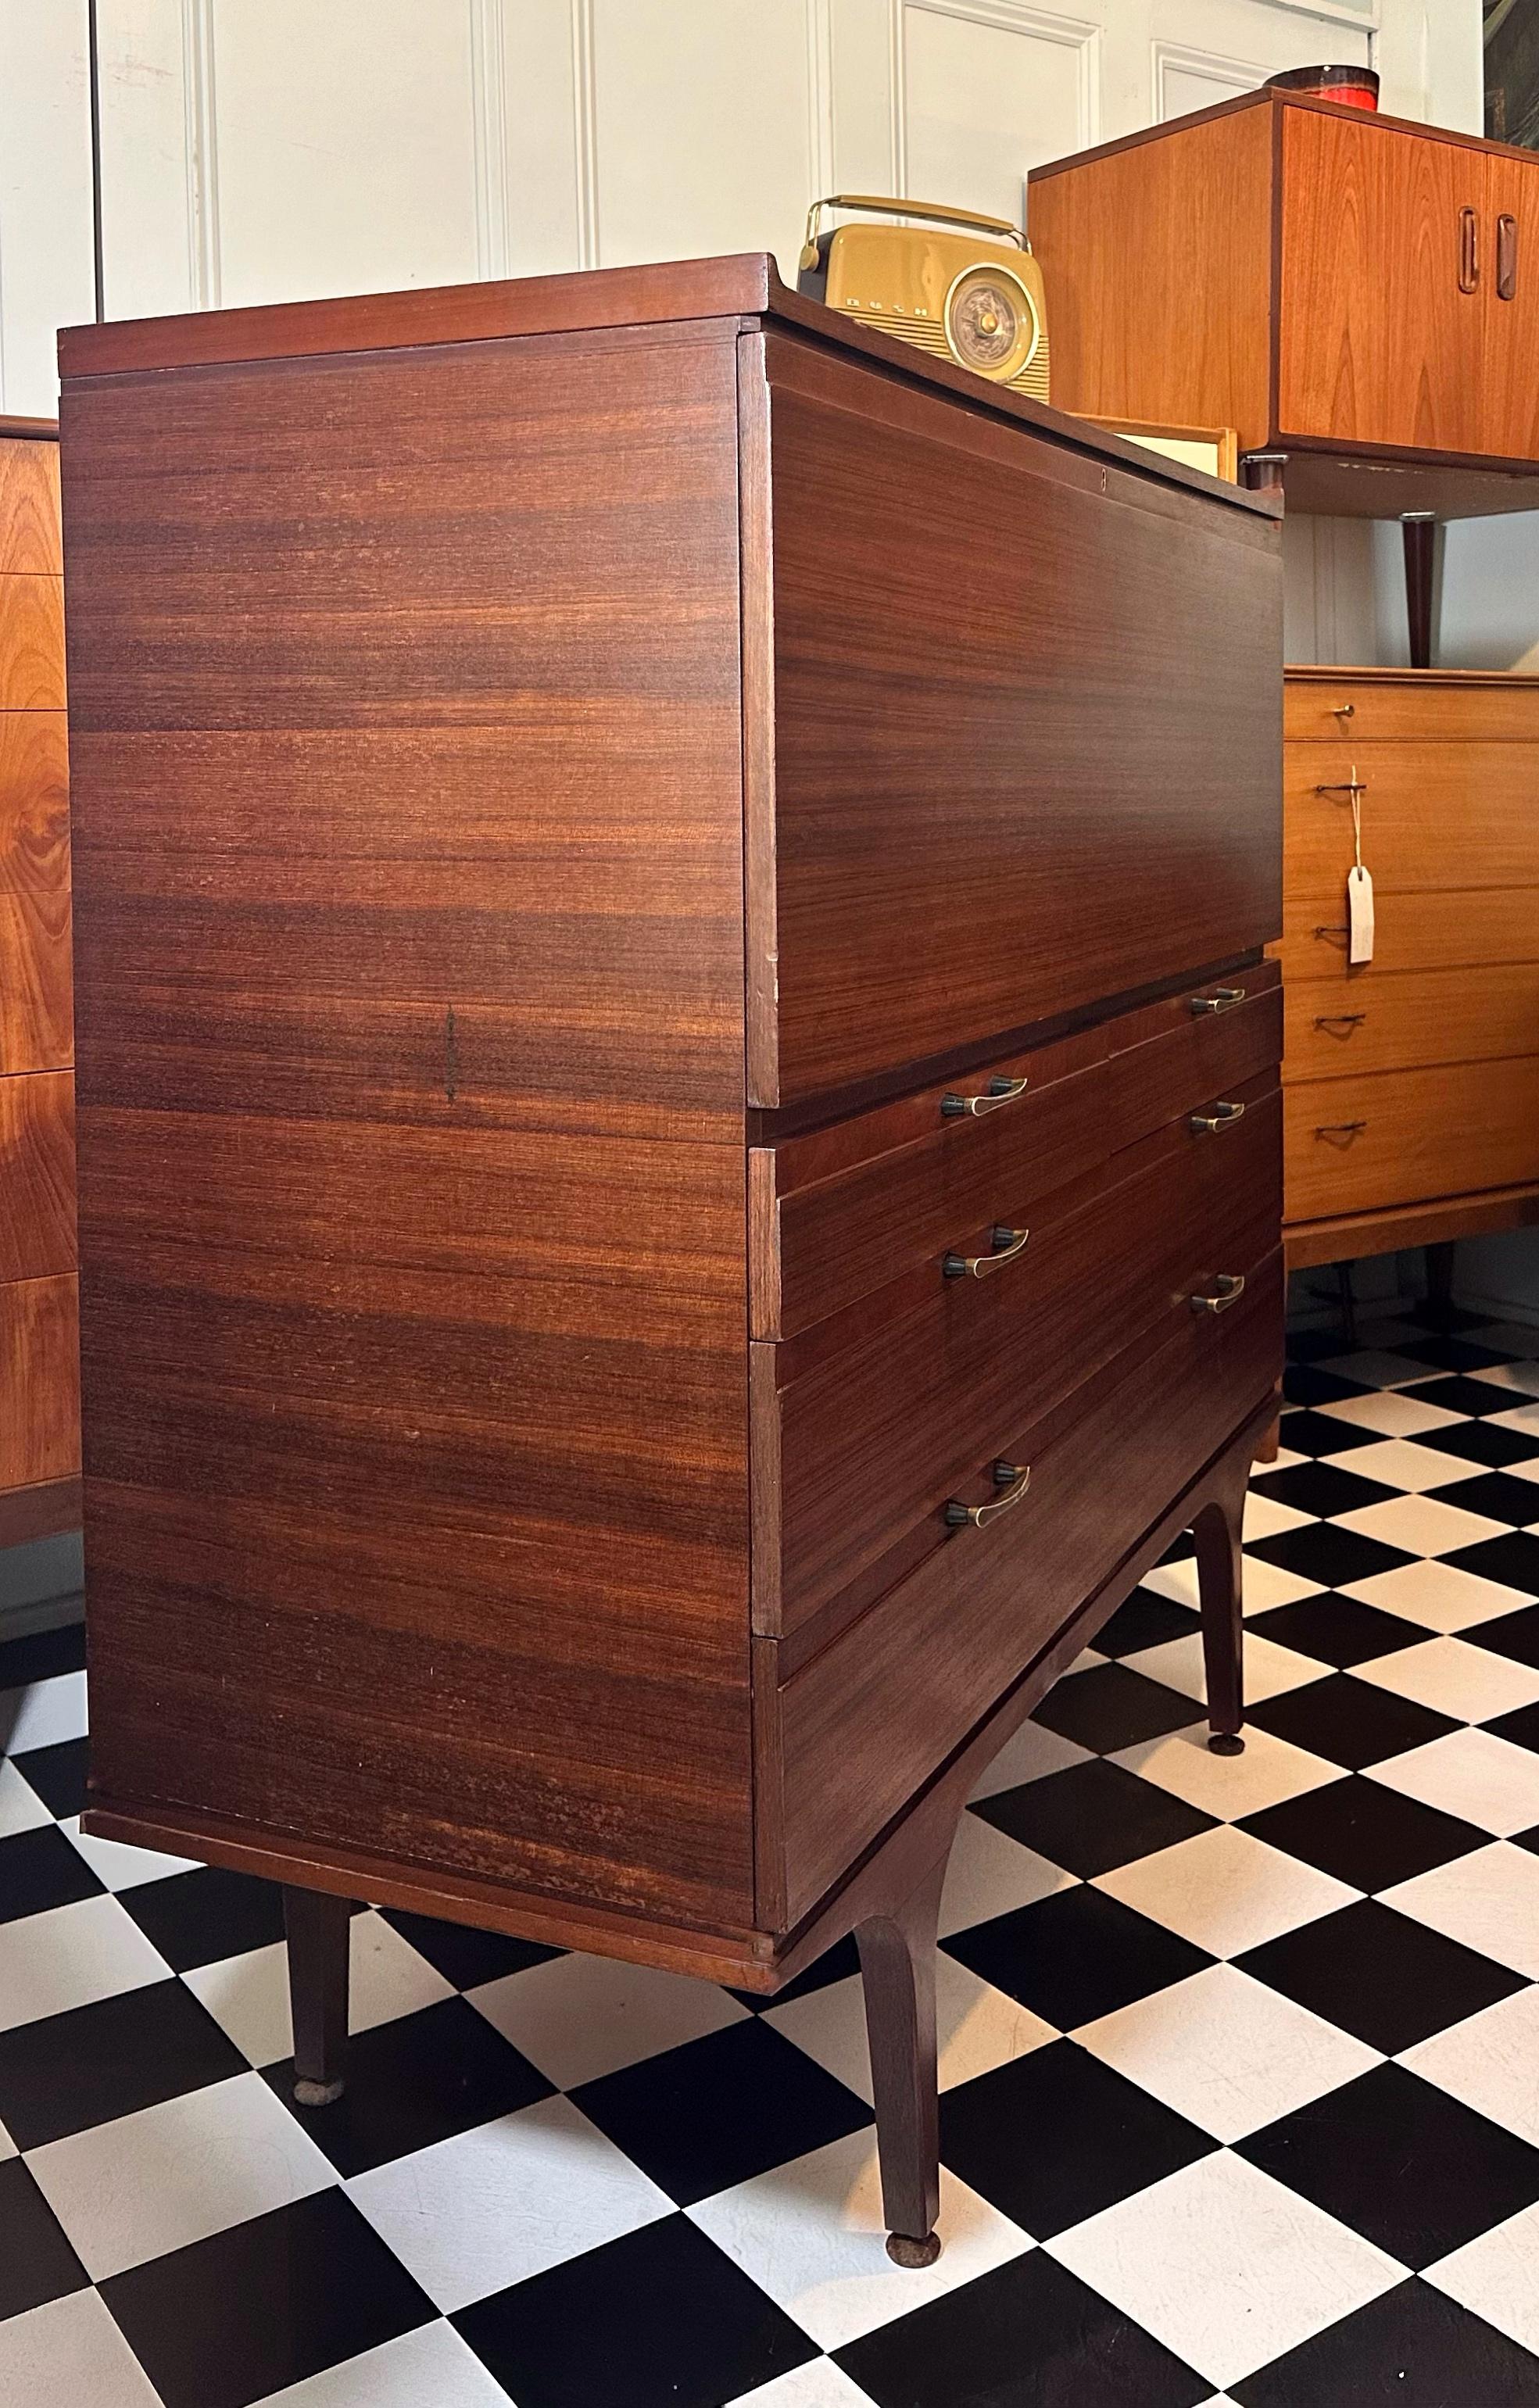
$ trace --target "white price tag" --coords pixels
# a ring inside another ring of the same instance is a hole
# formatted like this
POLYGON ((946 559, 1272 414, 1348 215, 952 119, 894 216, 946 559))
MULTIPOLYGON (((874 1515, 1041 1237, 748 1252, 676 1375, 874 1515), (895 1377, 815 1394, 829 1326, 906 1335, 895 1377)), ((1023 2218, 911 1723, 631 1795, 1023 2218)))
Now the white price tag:
POLYGON ((1349 936, 1348 959, 1351 964, 1367 963, 1373 959, 1374 941, 1374 910, 1373 882, 1371 873, 1359 864, 1348 872, 1347 886, 1348 931, 1349 936))

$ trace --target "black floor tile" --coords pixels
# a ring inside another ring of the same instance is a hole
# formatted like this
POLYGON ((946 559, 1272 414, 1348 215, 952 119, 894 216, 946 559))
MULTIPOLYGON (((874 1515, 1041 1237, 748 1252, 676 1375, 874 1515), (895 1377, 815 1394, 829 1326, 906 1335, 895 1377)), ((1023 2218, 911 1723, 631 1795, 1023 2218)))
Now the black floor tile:
POLYGON ((982 1801, 972 1810, 984 1819, 1057 1865, 1087 1879, 1213 1828, 1216 1820, 1121 1767, 1095 1758, 982 1801))
POLYGON ((1400 1316, 1407 1325, 1435 1332, 1453 1332, 1467 1331, 1489 1325, 1493 1316, 1489 1312, 1473 1312, 1453 1302, 1423 1297, 1411 1306, 1402 1310, 1400 1316))
POLYGON ((1181 1937, 1091 1886, 1078 1885, 954 1935, 942 1943, 946 1953, 1063 2031, 1072 2030, 1206 1968, 1215 1960, 1181 1937))
POLYGON ((114 2276, 100 2286, 102 2296, 166 2408, 241 2408, 434 2319, 436 2311, 419 2286, 340 2189, 333 2187, 114 2276))
POLYGON ((1162 1567, 1188 1559, 1195 1554, 1195 1543, 1193 1535, 1189 1529, 1177 1532, 1172 1539, 1158 1560, 1158 1566, 1162 1567))
POLYGON ((1342 1670, 1426 1641, 1430 1634, 1425 1627, 1337 1592, 1325 1591, 1257 1614, 1246 1622, 1247 1630, 1342 1670))
POLYGON ((871 2121, 870 2111, 861 2100, 761 2018, 741 2022, 582 2086, 571 2094, 577 2105, 682 2208, 860 2128, 871 2121))
POLYGON ((1526 1986, 1521 1976, 1374 1900, 1363 1900, 1283 1935, 1235 1959, 1244 1971, 1387 2055, 1395 2055, 1526 1986))
POLYGON ((89 1742, 84 1738, 31 1750, 13 1757, 12 1761, 50 1813, 62 1820, 84 1812, 89 1742))
POLYGON ((1247 1546, 1246 1553, 1287 1570, 1325 1588, 1336 1588, 1402 1566, 1415 1559, 1404 1551, 1331 1523, 1316 1522, 1281 1532, 1247 1546))
POLYGON ((1281 1445, 1288 1451, 1318 1458, 1330 1458, 1348 1455, 1351 1450, 1380 1441, 1382 1433, 1341 1417, 1307 1409, 1284 1414, 1281 1425, 1281 1445))
POLYGON ((1456 1481, 1429 1493, 1443 1502, 1522 1528, 1539 1522, 1539 1483, 1499 1469, 1456 1481))
MULTIPOLYGON (((1457 1372, 1444 1378, 1416 1383, 1411 1392, 1417 1400, 1441 1409, 1476 1417, 1509 1411, 1520 1400, 1510 1387, 1457 1372)), ((1429 1433, 1430 1442, 1442 1445, 1441 1432, 1429 1433)))
POLYGON ((85 1669, 85 1637, 83 1622, 77 1621, 55 1629, 34 1633, 0 1643, 0 1693, 85 1669))
POLYGON ((451 2321, 520 2408, 719 2408, 819 2355, 801 2329, 687 2218, 672 2215, 570 2260, 454 2315, 451 2321))
POLYGON ((455 1997, 355 2034, 349 2041, 346 2088, 340 2100, 320 2108, 301 2108, 293 2100, 294 2067, 292 2057, 262 2070, 269 2085, 345 2178, 533 2103, 552 2093, 553 2086, 461 1998, 455 1997))
POLYGON ((121 1895, 121 1902, 174 1971, 181 1972, 281 1941, 285 1937, 281 1888, 271 1882, 217 1868, 201 1868, 131 1887, 121 1895))
POLYGON ((1201 1709, 1190 1699, 1119 1663, 1109 1663, 1070 1675, 1057 1684, 1034 1710, 1034 1720, 1093 1752, 1111 1753, 1190 1724, 1201 1717, 1201 1709))
POLYGON ((1539 1670, 1539 1606, 1517 1608, 1483 1624, 1467 1627, 1458 1634, 1462 1641, 1539 1670))
POLYGON ((458 1990, 467 1990, 550 1959, 563 1953, 556 1949, 399 1910, 382 1909, 383 1919, 458 1990))
POLYGON ((1446 1555, 1443 1560, 1455 1567, 1539 1598, 1539 1534, 1522 1530, 1515 1530, 1478 1541, 1446 1555))
POLYGON ((1365 1384, 1311 1365, 1292 1364, 1284 1371, 1283 1395, 1288 1403, 1308 1408, 1372 1393, 1365 1384))
POLYGON ((1381 2065, 1237 2144, 1239 2154, 1415 2271, 1421 2270, 1539 2200, 1539 2150, 1400 2065, 1381 2065))
POLYGON ((1339 1322, 1328 1326, 1302 1326, 1290 1328, 1286 1332, 1286 1353, 1288 1361, 1303 1364, 1343 1354, 1351 1350, 1339 1322))
POLYGON ((75 1847, 53 1824, 24 1830, 0 1841, 0 1923, 10 1922, 103 1893, 105 1887, 75 1847))
POLYGON ((1230 2395, 1241 2408, 1532 2408, 1539 2400, 1539 2361, 1448 2298, 1418 2280, 1398 2286, 1245 2380, 1230 2385, 1230 2395))
POLYGON ((1490 1347, 1475 1340, 1430 1331, 1391 1348, 1392 1352, 1404 1357, 1410 1364, 1422 1364, 1447 1372, 1477 1372, 1513 1360, 1509 1351, 1490 1347))
POLYGON ((1539 1753, 1539 1701, 1504 1714, 1482 1726, 1486 1729, 1511 1742, 1539 1753))
POLYGON ((1051 2042, 942 2095, 941 2146, 943 2165, 1033 2237, 1043 2242, 1215 2150, 1211 2137, 1133 2083, 1067 2040, 1051 2042))
POLYGON ((1092 1642, 1099 1654, 1116 1659, 1189 1634, 1200 1629, 1200 1617, 1195 1610, 1143 1586, 1135 1590, 1097 1632, 1092 1642))
POLYGON ((1461 1727, 1451 1718, 1341 1671, 1248 1707, 1248 1719, 1273 1733, 1330 1761, 1357 1770, 1431 1741, 1461 1727))
POLYGON ((180 1983, 166 1980, 0 2032, 0 2120, 23 2150, 249 2071, 248 2063, 200 2003, 180 1983))
POLYGON ((1399 1492, 1390 1486, 1355 1472, 1347 1462, 1310 1461, 1255 1476, 1250 1484, 1254 1492, 1298 1512, 1320 1517, 1341 1514, 1389 1499, 1399 1492))
POLYGON ((23 2160, 15 2157, 0 2164, 0 2321, 88 2286, 89 2278, 23 2160))
POLYGON ((1352 1775, 1256 1813, 1239 1825, 1243 1829, 1362 1891, 1374 1893, 1489 1843, 1488 1832, 1369 1779, 1352 1775))
POLYGON ((1539 1455, 1539 1443, 1532 1435, 1491 1422, 1475 1420, 1437 1427, 1425 1434, 1425 1443, 1442 1453, 1449 1454, 1496 1469, 1534 1460, 1539 1455))
POLYGON ((1194 2408, 1211 2397, 1211 2386, 1139 2327, 1041 2250, 1028 2253, 835 2352, 835 2360, 878 2408, 1194 2408))

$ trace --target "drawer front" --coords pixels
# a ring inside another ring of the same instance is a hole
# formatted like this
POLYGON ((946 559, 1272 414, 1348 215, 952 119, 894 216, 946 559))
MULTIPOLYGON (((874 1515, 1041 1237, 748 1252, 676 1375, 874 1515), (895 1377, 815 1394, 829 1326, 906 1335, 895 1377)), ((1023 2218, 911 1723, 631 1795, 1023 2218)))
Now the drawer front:
POLYGON ((907 1579, 784 1684, 779 1693, 788 1921, 804 1914, 969 1733, 1273 1387, 1281 1370, 1283 1283, 1280 1254, 1272 1253, 1231 1312, 1218 1318, 1187 1313, 1154 1344, 1129 1350, 1106 1377, 1080 1392, 1044 1425, 1010 1440, 1010 1459, 1032 1470, 1022 1502, 987 1527, 956 1530, 907 1579))
POLYGON ((76 1474, 80 1469, 78 1297, 77 1280, 73 1275, 10 1282, 0 1286, 0 1490, 25 1486, 76 1474))
POLYGON ((1353 1077, 1388 1070, 1517 1057, 1539 1050, 1539 963, 1509 963, 1480 969, 1388 971, 1375 962, 1325 980, 1300 981, 1287 988, 1285 1075, 1288 1080, 1353 1077))
POLYGON ((65 707, 65 648, 62 579, 49 575, 0 575, 0 709, 7 710, 62 710, 65 707))
POLYGON ((934 1543, 946 1499, 1028 1419, 1055 1407, 1143 1330, 1190 1318, 1190 1297, 1218 1275, 1248 1275, 1277 1246, 1281 1184, 1280 1102, 1270 1072, 1231 1099, 1244 1114, 1197 1134, 1185 1118, 1116 1158, 1111 1167, 1047 1199, 1023 1250, 990 1278, 946 1278, 936 1261, 836 1323, 785 1347, 755 1349, 758 1370, 754 1404, 756 1488, 779 1498, 778 1525, 755 1550, 756 1627, 788 1633, 830 1612, 836 1620, 860 1600, 860 1584, 883 1580, 895 1552, 934 1543))
POLYGON ((0 574, 62 574, 59 492, 59 452, 55 439, 0 437, 0 574))
POLYGON ((1539 1054, 1519 1059, 1390 1071, 1374 1076, 1294 1082, 1285 1089, 1286 1220, 1293 1224, 1391 1205, 1460 1195, 1539 1180, 1539 1054))
POLYGON ((1345 742, 1354 746, 1388 741, 1539 741, 1539 678, 1471 676, 1441 678, 1423 672, 1382 679, 1355 677, 1349 668, 1322 679, 1287 673, 1285 678, 1285 736, 1289 744, 1306 741, 1345 742))
POLYGON ((892 1281, 954 1252, 966 1258, 987 1251, 989 1230, 1104 1162, 1112 1146, 1124 1147, 1274 1067, 1281 1050, 1281 995, 1276 967, 1266 963, 1224 983, 1181 994, 1036 1052, 1010 1056, 976 1072, 815 1134, 751 1152, 751 1313, 755 1338, 787 1339, 892 1281), (982 1115, 955 1109, 958 1099, 988 1106, 982 1115), (1007 1092, 998 1100, 987 1092, 997 1080, 1007 1092))
POLYGON ((1359 782, 1363 859, 1373 875, 1376 896, 1460 889, 1539 887, 1539 744, 1488 742, 1438 745, 1400 741, 1360 750, 1351 744, 1288 746, 1285 760, 1285 886, 1290 904, 1304 898, 1329 922, 1345 919, 1345 881, 1355 855, 1350 784, 1355 769, 1359 782))
POLYGON ((75 1158, 72 1072, 0 1079, 0 1192, 7 1207, 0 1216, 0 1281, 32 1280, 75 1269, 75 1158))
MULTIPOLYGON (((1458 890, 1376 895, 1374 974, 1455 968, 1481 968, 1501 964, 1539 962, 1539 892, 1531 886, 1464 893, 1458 890)), ((1283 940, 1274 950, 1287 985, 1347 976, 1345 874, 1311 890, 1289 886, 1283 940)))

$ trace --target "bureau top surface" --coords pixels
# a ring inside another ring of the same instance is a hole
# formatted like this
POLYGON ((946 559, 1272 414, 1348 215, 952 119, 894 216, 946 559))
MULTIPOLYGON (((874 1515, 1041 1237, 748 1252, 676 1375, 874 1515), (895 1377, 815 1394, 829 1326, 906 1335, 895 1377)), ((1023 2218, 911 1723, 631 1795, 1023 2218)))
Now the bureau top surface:
POLYGON ((1029 182, 1036 184, 1121 152, 1149 146, 1201 126, 1257 108, 1326 115, 1431 141, 1532 163, 1532 150, 1437 124, 1406 119, 1301 91, 1279 89, 1264 84, 1231 99, 1116 136, 1030 169, 1029 182))
POLYGON ((1281 504, 1144 450, 849 319, 785 286, 770 253, 756 252, 698 260, 84 325, 61 330, 58 359, 65 381, 194 367, 235 366, 254 362, 480 342, 530 335, 576 335, 717 319, 781 322, 861 360, 875 361, 918 383, 945 390, 973 408, 1012 421, 1059 446, 1106 458, 1151 481, 1186 487, 1252 516, 1280 518, 1281 504))
POLYGON ((1283 671, 1287 683, 1340 684, 1346 682, 1402 687, 1414 691, 1428 691, 1442 687, 1466 691, 1483 687, 1539 691, 1539 673, 1509 670, 1463 670, 1317 664, 1289 665, 1283 671))

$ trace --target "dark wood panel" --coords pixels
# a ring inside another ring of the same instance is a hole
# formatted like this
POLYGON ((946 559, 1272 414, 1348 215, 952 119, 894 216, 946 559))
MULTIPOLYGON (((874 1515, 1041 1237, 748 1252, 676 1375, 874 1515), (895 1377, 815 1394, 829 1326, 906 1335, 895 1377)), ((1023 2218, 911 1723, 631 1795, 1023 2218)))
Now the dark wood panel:
POLYGON ((1155 1352, 1132 1350, 1111 1384, 1072 1402, 1046 1429, 1021 1431, 1010 1459, 1032 1467, 1031 1487, 1020 1505, 986 1530, 964 1528, 785 1686, 779 1700, 784 1730, 787 1920, 802 1916, 976 1724, 1088 1593, 1160 1515, 1172 1493, 1220 1448, 1279 1377, 1282 1354, 1282 1257, 1274 1253, 1233 1312, 1213 1321, 1188 1315, 1155 1352))
MULTIPOLYGON (((1052 454, 1004 444, 928 395, 891 396, 857 366, 828 371, 781 337, 768 343, 772 418, 776 717, 778 1062, 750 1061, 751 1101, 776 1105, 1147 984, 1263 943, 1279 926, 1280 582, 1275 531, 1169 494, 1149 509, 1130 479, 1104 495, 1056 472, 1052 454)), ((770 939, 750 929, 750 966, 770 939)))
POLYGON ((49 1483, 79 1473, 80 1462, 77 1281, 72 1275, 14 1281, 0 1286, 0 1491, 49 1483))
POLYGON ((75 1163, 72 1076, 68 1071, 0 1079, 0 1189, 6 1207, 0 1218, 0 1282, 36 1279, 75 1269, 75 1163))
POLYGON ((0 575, 21 574, 62 575, 62 560, 59 522, 59 465, 57 442, 7 437, 0 423, 0 575))

